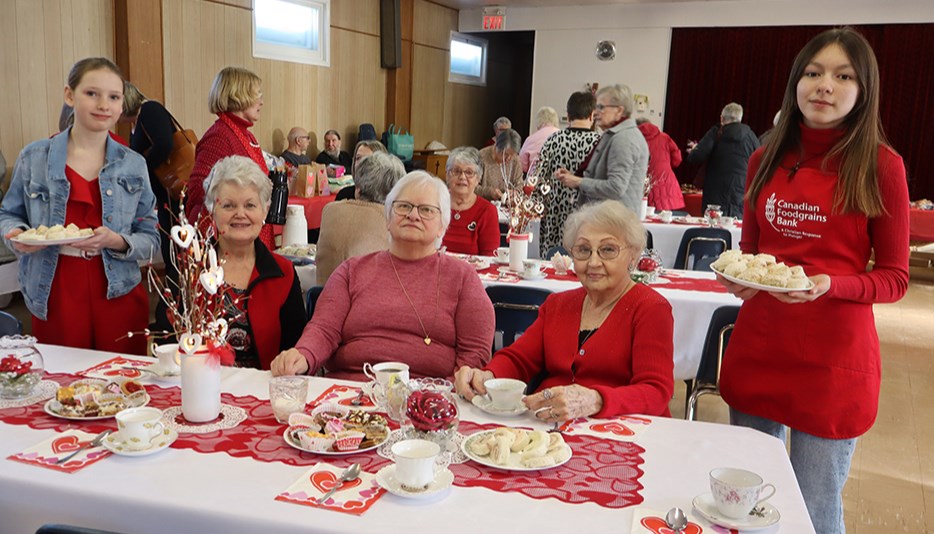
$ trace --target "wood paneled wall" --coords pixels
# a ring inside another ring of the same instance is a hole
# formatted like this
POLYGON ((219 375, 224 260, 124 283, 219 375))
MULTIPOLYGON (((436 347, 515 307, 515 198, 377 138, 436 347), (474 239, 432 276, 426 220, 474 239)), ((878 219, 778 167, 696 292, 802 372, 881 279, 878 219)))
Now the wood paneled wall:
POLYGON ((0 19, 0 94, 0 146, 7 162, 8 180, 17 155, 26 144, 57 132, 58 121, 63 101, 63 91, 68 71, 75 61, 88 56, 114 57, 112 0, 3 0, 3 13, 0 19))

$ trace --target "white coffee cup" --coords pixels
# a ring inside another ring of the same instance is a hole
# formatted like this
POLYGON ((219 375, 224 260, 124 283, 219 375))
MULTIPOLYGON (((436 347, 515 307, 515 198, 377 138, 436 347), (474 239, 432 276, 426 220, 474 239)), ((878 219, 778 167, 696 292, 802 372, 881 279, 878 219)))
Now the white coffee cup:
POLYGON ((180 368, 180 363, 178 353, 178 343, 173 343, 172 344, 158 345, 153 348, 154 352, 158 359, 160 370, 165 374, 175 374, 179 372, 180 368))
POLYGON ((434 442, 418 439, 410 439, 395 443, 391 448, 395 461, 395 472, 394 476, 404 488, 415 490, 426 488, 435 478, 436 473, 446 468, 450 461, 449 454, 441 455, 441 447, 434 442))
POLYGON ((673 219, 673 215, 672 211, 668 210, 664 210, 659 213, 659 216, 663 223, 670 223, 673 219))
POLYGON ((710 471, 710 485, 712 494, 718 510, 723 515, 729 518, 738 519, 746 517, 755 507, 773 496, 775 492, 775 486, 769 483, 763 484, 762 477, 750 471, 736 468, 717 468, 710 471), (772 490, 766 496, 762 496, 763 491, 769 488, 772 490))
POLYGON ((501 410, 508 410, 515 409, 520 402, 526 388, 526 384, 519 380, 506 378, 498 379, 494 378, 484 382, 484 386, 494 408, 501 410))
POLYGON ((541 261, 533 259, 527 259, 522 261, 522 268, 523 266, 522 275, 525 278, 536 278, 542 275, 543 269, 543 265, 541 261))
POLYGON ((495 257, 498 262, 504 263, 509 260, 509 247, 500 247, 495 250, 495 257))
POLYGON ((150 448, 153 442, 165 432, 165 427, 161 421, 163 414, 161 410, 151 407, 139 407, 122 410, 115 415, 117 423, 119 436, 127 448, 134 450, 144 450, 150 448))
POLYGON ((734 217, 727 216, 723 216, 719 218, 719 225, 724 228, 732 228, 735 223, 734 217))
POLYGON ((400 381, 407 383, 409 379, 409 365, 399 362, 383 362, 375 364, 371 364, 368 362, 363 365, 363 372, 371 381, 369 396, 372 402, 377 406, 381 408, 386 408, 386 391, 393 376, 397 376, 400 381))
POLYGON ((654 216, 656 209, 654 206, 647 206, 646 209, 646 218, 648 218, 654 216))

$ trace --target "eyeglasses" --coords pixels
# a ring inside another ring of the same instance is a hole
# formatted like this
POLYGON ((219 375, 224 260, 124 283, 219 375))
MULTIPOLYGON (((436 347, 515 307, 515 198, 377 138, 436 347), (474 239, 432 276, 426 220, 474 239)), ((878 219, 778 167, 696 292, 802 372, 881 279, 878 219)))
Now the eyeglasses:
POLYGON ((393 213, 402 217, 406 217, 411 213, 413 209, 417 209, 420 218, 424 220, 432 220, 442 213, 439 207, 425 204, 421 205, 415 205, 409 202, 403 201, 393 201, 392 206, 393 213))
MULTIPOLYGON (((621 248, 616 245, 603 245, 597 248, 597 254, 601 259, 610 260, 617 258, 620 254, 621 248)), ((585 261, 590 259, 593 253, 593 249, 587 245, 579 245, 572 247, 570 252, 574 259, 581 261, 585 261)))
POLYGON ((618 108, 623 106, 617 105, 612 105, 598 104, 594 107, 596 111, 601 112, 605 109, 608 108, 618 108))
POLYGON ((472 169, 463 170, 463 169, 454 168, 447 171, 452 177, 459 177, 464 176, 468 178, 473 178, 479 175, 476 170, 472 169))

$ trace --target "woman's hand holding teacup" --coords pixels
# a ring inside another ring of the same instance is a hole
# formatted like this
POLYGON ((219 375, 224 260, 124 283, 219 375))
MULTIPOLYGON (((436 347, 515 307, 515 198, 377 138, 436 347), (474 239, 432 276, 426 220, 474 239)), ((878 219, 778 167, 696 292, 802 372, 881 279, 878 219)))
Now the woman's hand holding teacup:
POLYGON ((294 375, 298 375, 307 373, 309 369, 308 363, 304 356, 297 349, 293 348, 282 352, 272 361, 270 369, 273 376, 294 375))
POLYGON ((525 397, 523 401, 529 409, 533 411, 538 419, 548 422, 560 422, 572 420, 581 417, 587 417, 599 412, 603 406, 603 399, 598 391, 575 384, 567 386, 558 386, 545 389, 533 395, 525 397))
POLYGON ((463 366, 455 374, 455 385, 456 393, 466 400, 471 401, 476 395, 486 395, 487 392, 484 383, 488 380, 495 378, 492 372, 474 368, 463 366))

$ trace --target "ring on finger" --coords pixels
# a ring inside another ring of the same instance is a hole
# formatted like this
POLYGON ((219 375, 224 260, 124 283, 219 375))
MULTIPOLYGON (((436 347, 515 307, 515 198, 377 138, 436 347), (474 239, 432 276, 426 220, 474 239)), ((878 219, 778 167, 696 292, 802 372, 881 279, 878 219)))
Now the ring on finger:
POLYGON ((553 398, 554 394, 551 389, 547 389, 543 391, 542 395, 544 400, 550 400, 553 398))
POLYGON ((549 418, 552 419, 557 419, 557 417, 554 411, 553 407, 551 408, 549 408, 549 418))

